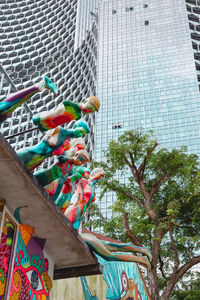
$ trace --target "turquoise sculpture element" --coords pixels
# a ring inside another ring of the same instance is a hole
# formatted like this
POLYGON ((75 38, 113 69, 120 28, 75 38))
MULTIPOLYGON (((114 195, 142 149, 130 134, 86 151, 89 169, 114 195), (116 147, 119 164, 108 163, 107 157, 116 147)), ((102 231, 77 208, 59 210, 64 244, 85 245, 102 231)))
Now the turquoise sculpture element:
POLYGON ((90 171, 88 168, 81 166, 82 167, 78 166, 80 167, 75 167, 71 176, 67 178, 63 185, 62 189, 58 197, 55 202, 62 211, 64 213, 69 206, 75 190, 75 186, 77 186, 79 181, 82 177, 88 177, 90 173, 90 171))
MULTIPOLYGON (((42 186, 46 186, 50 184, 55 180, 59 178, 63 175, 66 177, 72 174, 72 170, 73 166, 78 166, 83 164, 89 161, 89 155, 87 151, 85 150, 80 150, 76 152, 76 154, 72 157, 70 157, 68 153, 70 151, 64 151, 63 154, 58 156, 57 159, 57 163, 53 164, 51 168, 47 169, 43 169, 39 171, 34 173, 34 175, 40 183, 42 186)), ((48 189, 48 188, 49 187, 45 188, 48 189)))
MULTIPOLYGON (((54 178, 55 177, 59 177, 44 187, 47 192, 52 198, 61 209, 61 207, 59 204, 61 200, 60 198, 63 198, 62 202, 64 203, 68 198, 70 202, 71 196, 69 196, 69 192, 72 193, 71 177, 67 177, 73 174, 73 166, 76 165, 76 166, 81 165, 89 161, 89 156, 87 151, 85 150, 78 150, 74 158, 68 160, 61 164, 62 163, 57 163, 57 165, 52 167, 54 168, 55 167, 59 168, 59 172, 55 172, 54 174, 54 178), (70 191, 65 189, 68 189, 68 184, 70 184, 70 191), (66 197, 66 193, 68 193, 67 198, 66 197), (61 196, 63 193, 63 197, 61 196)), ((48 177, 49 181, 53 178, 53 176, 49 175, 48 177)), ((50 171, 52 171, 51 168, 50 171)), ((46 171, 41 171, 44 172, 46 171)))
POLYGON ((81 281, 84 294, 85 298, 85 300, 98 300, 100 299, 96 296, 92 296, 91 292, 88 285, 86 278, 83 276, 79 278, 82 280, 81 281))
POLYGON ((60 150, 56 151, 58 154, 57 161, 50 169, 46 170, 42 170, 34 173, 35 176, 40 183, 44 187, 47 192, 52 198, 55 201, 59 195, 63 186, 64 182, 67 181, 68 176, 72 176, 74 166, 79 166, 89 161, 89 155, 85 148, 85 144, 83 138, 79 138, 70 140, 70 149, 67 151, 65 151, 61 154, 60 150))

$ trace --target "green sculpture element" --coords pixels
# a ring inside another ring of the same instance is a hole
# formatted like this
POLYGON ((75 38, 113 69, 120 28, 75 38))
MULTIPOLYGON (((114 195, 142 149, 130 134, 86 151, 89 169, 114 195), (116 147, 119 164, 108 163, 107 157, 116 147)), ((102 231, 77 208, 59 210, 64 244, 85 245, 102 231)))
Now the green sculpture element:
MULTIPOLYGON (((72 175, 72 172, 73 166, 78 166, 83 164, 89 161, 89 155, 87 151, 83 149, 84 150, 77 150, 75 149, 72 153, 71 149, 69 151, 65 151, 60 155, 57 158, 57 163, 53 164, 51 168, 47 169, 48 170, 43 169, 39 171, 34 173, 34 175, 43 187, 44 186, 48 185, 51 183, 62 176, 63 175, 67 176, 72 175)), ((70 146, 71 147, 71 143, 70 146)))

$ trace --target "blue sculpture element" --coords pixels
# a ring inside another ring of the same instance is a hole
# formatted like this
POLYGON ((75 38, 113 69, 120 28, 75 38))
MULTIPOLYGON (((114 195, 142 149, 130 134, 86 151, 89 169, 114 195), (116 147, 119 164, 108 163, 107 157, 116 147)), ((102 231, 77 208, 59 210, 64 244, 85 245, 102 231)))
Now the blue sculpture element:
POLYGON ((97 296, 92 296, 92 295, 89 288, 87 281, 85 277, 80 277, 81 279, 82 286, 85 298, 85 300, 99 300, 97 296))

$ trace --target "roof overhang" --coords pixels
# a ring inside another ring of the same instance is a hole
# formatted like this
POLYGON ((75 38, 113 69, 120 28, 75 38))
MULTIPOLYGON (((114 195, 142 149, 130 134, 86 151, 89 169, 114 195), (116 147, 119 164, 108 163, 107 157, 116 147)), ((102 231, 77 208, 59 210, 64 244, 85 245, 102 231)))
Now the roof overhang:
POLYGON ((0 133, 0 196, 6 200, 6 204, 9 210, 13 213, 17 207, 24 206, 28 206, 20 211, 21 220, 23 224, 27 224, 35 228, 35 236, 46 239, 45 249, 53 260, 55 265, 54 274, 54 279, 67 278, 77 276, 100 274, 102 271, 101 267, 97 262, 96 258, 86 245, 72 225, 64 216, 51 198, 39 184, 32 174, 20 159, 3 136, 0 133))

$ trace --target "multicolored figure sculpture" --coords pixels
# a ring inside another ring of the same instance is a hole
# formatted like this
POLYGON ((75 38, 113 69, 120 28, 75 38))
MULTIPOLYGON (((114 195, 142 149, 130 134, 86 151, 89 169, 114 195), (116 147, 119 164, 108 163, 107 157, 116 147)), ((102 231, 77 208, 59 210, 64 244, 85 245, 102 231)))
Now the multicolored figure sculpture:
POLYGON ((44 77, 43 81, 42 81, 37 85, 28 88, 17 92, 13 94, 12 94, 7 98, 4 101, 0 102, 0 123, 1 123, 7 119, 12 113, 16 108, 25 102, 29 99, 35 94, 39 92, 41 92, 45 89, 49 89, 51 91, 55 94, 57 92, 57 88, 55 84, 54 85, 48 77, 44 77))
POLYGON ((64 183, 61 191, 58 197, 55 202, 57 205, 57 206, 62 210, 63 214, 70 204, 70 202, 80 179, 83 177, 89 177, 90 171, 89 169, 85 167, 80 166, 74 168, 72 176, 68 177, 64 183))
MULTIPOLYGON (((64 151, 62 154, 57 156, 57 163, 53 164, 51 168, 47 169, 43 169, 39 171, 34 173, 34 175, 42 186, 46 186, 50 184, 54 181, 59 178, 63 175, 68 176, 72 175, 72 170, 73 166, 79 166, 89 161, 89 155, 85 148, 84 140, 81 138, 77 138, 79 139, 73 139, 70 143, 70 148, 68 151, 64 151)), ((58 150, 59 151, 54 151, 54 154, 58 154, 62 153, 58 150)))
POLYGON ((88 172, 84 172, 83 176, 82 177, 75 186, 75 191, 71 199, 71 203, 70 204, 64 213, 64 214, 67 218, 72 224, 75 229, 78 229, 80 224, 87 209, 90 204, 90 203, 95 201, 95 184, 100 181, 100 180, 104 175, 103 169, 97 168, 92 171, 92 173, 88 172))
POLYGON ((151 266, 150 261, 151 263, 152 257, 152 256, 148 249, 149 248, 145 248, 127 244, 121 243, 115 243, 102 240, 96 238, 93 234, 83 233, 81 236, 88 246, 97 254, 106 260, 111 261, 115 261, 134 262, 139 263, 143 265, 148 269, 146 270, 150 270, 151 266), (139 256, 133 255, 133 253, 137 253, 144 254, 144 256, 139 256))
MULTIPOLYGON (((70 148, 68 151, 64 151, 61 155, 58 156, 58 160, 50 169, 46 170, 42 170, 38 172, 34 173, 34 174, 37 179, 54 201, 58 198, 64 183, 67 179, 67 178, 73 174, 73 166, 79 166, 89 161, 89 155, 85 148, 85 144, 83 138, 78 138, 70 140, 70 148)), ((61 154, 60 149, 55 153, 61 154)))
POLYGON ((66 100, 54 110, 46 112, 43 112, 34 116, 33 117, 33 123, 38 126, 41 131, 44 131, 49 130, 55 128, 60 125, 71 122, 73 120, 79 120, 81 117, 81 112, 86 113, 92 113, 99 110, 100 104, 100 102, 97 97, 93 96, 90 96, 80 104, 67 100, 66 100))
POLYGON ((70 145, 70 139, 73 138, 84 136, 90 131, 89 127, 85 121, 80 120, 73 125, 73 129, 66 129, 59 127, 48 131, 40 143, 37 145, 20 150, 17 153, 22 160, 30 170, 33 170, 43 162, 45 158, 52 156, 56 152, 65 145, 65 148, 69 149, 70 145))
MULTIPOLYGON (((85 150, 81 150, 76 153, 75 157, 70 159, 62 164, 61 163, 61 167, 55 166, 59 168, 60 172, 60 173, 59 177, 52 182, 45 186, 43 187, 55 202, 61 192, 61 188, 62 189, 64 185, 67 185, 67 182, 71 182, 71 180, 68 176, 72 174, 73 170, 72 171, 73 166, 79 166, 89 161, 89 156, 87 151, 85 150), (63 167, 65 164, 65 168, 63 167)), ((57 174, 58 176, 58 171, 57 174)))

